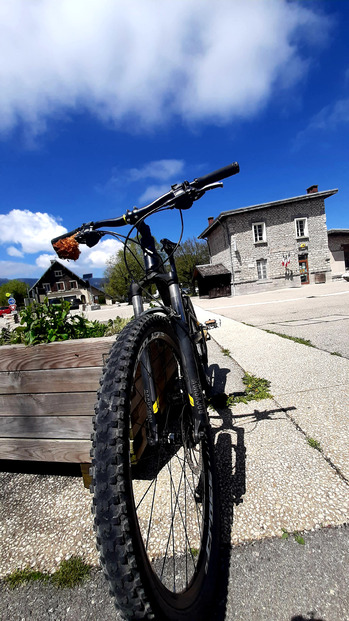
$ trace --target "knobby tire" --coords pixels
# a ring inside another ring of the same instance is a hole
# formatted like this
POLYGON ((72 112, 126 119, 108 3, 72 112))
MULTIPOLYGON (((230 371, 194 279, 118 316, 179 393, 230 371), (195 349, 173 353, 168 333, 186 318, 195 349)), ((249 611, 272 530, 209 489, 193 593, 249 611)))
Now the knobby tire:
POLYGON ((189 400, 186 388, 185 370, 181 364, 177 341, 168 319, 158 315, 145 315, 128 323, 112 347, 101 381, 92 438, 92 480, 94 523, 102 565, 117 607, 127 619, 157 619, 173 621, 201 621, 207 617, 214 590, 218 550, 218 513, 213 444, 210 429, 206 428, 199 444, 194 445, 191 439, 191 421, 189 400), (146 421, 141 368, 144 350, 148 350, 157 395, 159 444, 153 447, 146 443, 146 421))

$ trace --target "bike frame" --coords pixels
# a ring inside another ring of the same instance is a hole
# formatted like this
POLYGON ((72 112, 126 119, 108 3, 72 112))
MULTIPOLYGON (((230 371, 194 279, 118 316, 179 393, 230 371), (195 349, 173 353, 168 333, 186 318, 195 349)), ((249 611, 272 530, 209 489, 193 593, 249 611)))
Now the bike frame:
MULTIPOLYGON (((187 390, 193 418, 193 440, 195 444, 200 440, 203 430, 208 424, 206 408, 202 406, 202 401, 200 397, 202 389, 193 344, 189 334, 189 328, 180 290, 174 257, 170 250, 176 245, 167 240, 163 240, 165 249, 167 243, 170 266, 170 272, 165 272, 161 258, 156 250, 154 239, 151 235, 150 227, 143 222, 135 225, 140 234, 146 272, 146 278, 141 282, 131 284, 131 295, 134 314, 138 317, 145 314, 163 312, 168 315, 179 344, 179 351, 182 364, 186 371, 187 390), (144 310, 142 295, 142 287, 153 284, 157 286, 164 307, 160 307, 144 310)), ((158 442, 156 416, 158 400, 152 379, 151 366, 147 349, 142 353, 142 375, 147 411, 149 435, 148 441, 152 446, 158 442)))

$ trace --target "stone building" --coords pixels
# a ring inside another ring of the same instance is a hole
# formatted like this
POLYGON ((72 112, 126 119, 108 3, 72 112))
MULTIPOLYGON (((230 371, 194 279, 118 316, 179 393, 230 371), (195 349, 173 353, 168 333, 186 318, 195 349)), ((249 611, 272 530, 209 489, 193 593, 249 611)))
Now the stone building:
POLYGON ((328 232, 328 242, 330 253, 330 264, 332 272, 332 278, 341 278, 345 272, 349 272, 349 229, 330 229, 328 232))
MULTIPOLYGON (((209 218, 208 226, 198 237, 207 240, 212 265, 218 266, 222 273, 229 270, 231 295, 236 295, 288 287, 297 287, 304 284, 325 282, 331 278, 330 254, 328 243, 324 200, 336 193, 337 189, 318 192, 318 186, 310 186, 306 194, 281 200, 223 212, 217 218, 209 218)), ((208 288, 199 284, 199 295, 217 296, 208 288)))

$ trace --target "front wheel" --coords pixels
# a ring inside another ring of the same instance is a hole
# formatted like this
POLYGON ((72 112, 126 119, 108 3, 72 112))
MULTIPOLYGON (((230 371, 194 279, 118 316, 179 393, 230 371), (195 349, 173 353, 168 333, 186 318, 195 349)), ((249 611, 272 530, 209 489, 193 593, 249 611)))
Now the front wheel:
POLYGON ((180 360, 177 342, 168 320, 159 316, 150 315, 141 317, 128 324, 112 348, 102 380, 93 433, 93 476, 95 527, 102 563, 118 608, 129 619, 157 619, 173 621, 201 621, 207 616, 214 589, 218 548, 218 519, 213 444, 209 428, 205 429, 198 444, 193 443, 192 422, 185 373, 180 360), (151 446, 147 420, 148 386, 145 373, 151 373, 156 393, 155 413, 158 439, 156 446, 151 446))

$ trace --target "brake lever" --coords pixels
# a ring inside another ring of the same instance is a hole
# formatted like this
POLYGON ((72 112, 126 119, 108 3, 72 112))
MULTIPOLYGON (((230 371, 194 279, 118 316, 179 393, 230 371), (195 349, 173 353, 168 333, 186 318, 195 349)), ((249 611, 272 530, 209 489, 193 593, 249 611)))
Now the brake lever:
POLYGON ((218 188, 223 188, 223 183, 221 182, 214 182, 216 183, 208 184, 208 185, 201 188, 201 190, 203 193, 210 190, 218 188))
POLYGON ((75 235, 75 239, 78 243, 82 243, 86 245, 90 248, 96 245, 105 234, 105 232, 94 230, 89 229, 85 229, 75 235))

